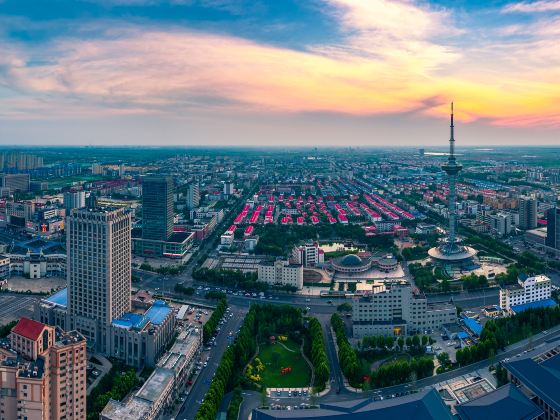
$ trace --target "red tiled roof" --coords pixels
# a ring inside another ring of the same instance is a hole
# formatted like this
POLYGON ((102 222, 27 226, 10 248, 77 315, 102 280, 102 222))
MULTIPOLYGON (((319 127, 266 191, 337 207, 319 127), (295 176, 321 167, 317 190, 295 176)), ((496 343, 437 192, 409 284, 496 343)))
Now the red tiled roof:
POLYGON ((23 317, 19 321, 16 326, 12 330, 12 332, 32 340, 37 340, 42 332, 45 326, 45 324, 23 317))

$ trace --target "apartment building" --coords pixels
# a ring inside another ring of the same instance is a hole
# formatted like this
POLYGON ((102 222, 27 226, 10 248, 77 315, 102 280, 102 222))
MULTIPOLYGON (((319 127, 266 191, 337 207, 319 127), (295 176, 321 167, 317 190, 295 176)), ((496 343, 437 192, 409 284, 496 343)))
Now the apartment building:
POLYGON ((545 275, 529 276, 522 274, 520 274, 518 278, 518 283, 501 288, 499 293, 500 299, 500 305, 504 310, 511 311, 513 307, 550 299, 551 295, 551 279, 545 275))
POLYGON ((438 328, 446 324, 456 323, 456 308, 450 304, 428 304, 426 297, 422 294, 414 292, 410 283, 403 281, 394 281, 396 282, 376 283, 368 286, 370 290, 355 296, 352 303, 353 310, 352 315, 354 339, 366 336, 383 335, 408 335, 438 328))
POLYGON ((293 286, 299 289, 303 289, 303 266, 298 264, 290 264, 289 261, 279 260, 272 262, 264 262, 260 263, 257 269, 258 273, 258 281, 265 282, 272 285, 288 285, 293 286))
POLYGON ((0 340, 0 420, 14 420, 86 419, 86 366, 87 362, 85 338, 76 331, 66 332, 23 317, 10 333, 9 340, 0 340))

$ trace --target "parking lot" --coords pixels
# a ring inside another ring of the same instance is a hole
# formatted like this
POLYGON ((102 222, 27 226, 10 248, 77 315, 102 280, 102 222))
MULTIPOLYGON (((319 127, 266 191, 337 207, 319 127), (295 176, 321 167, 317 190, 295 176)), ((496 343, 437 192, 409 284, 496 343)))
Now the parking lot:
POLYGON ((35 297, 28 296, 6 295, 8 296, 0 295, 0 324, 6 324, 12 321, 17 320, 22 317, 33 317, 34 305, 37 300, 35 297))

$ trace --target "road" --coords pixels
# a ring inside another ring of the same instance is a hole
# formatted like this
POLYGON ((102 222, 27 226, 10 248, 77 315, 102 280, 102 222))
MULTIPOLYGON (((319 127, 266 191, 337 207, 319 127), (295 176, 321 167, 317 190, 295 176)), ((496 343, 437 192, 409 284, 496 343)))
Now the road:
POLYGON ((196 380, 190 388, 189 393, 175 418, 178 420, 193 420, 203 398, 208 390, 211 381, 214 375, 222 356, 229 344, 228 335, 229 331, 237 332, 241 325, 247 311, 247 307, 241 307, 230 304, 233 316, 228 322, 221 327, 221 331, 218 334, 216 340, 216 346, 213 346, 210 351, 203 351, 201 358, 204 362, 209 355, 210 357, 207 367, 201 370, 196 380))
POLYGON ((491 365, 503 360, 507 358, 511 358, 523 352, 527 347, 530 340, 532 349, 546 342, 556 339, 560 340, 560 325, 550 330, 546 335, 542 333, 507 347, 505 351, 500 351, 493 360, 488 359, 463 367, 441 374, 421 379, 412 383, 402 384, 370 391, 359 394, 352 394, 353 398, 345 398, 345 396, 334 395, 331 392, 320 401, 330 401, 346 399, 353 399, 359 396, 373 395, 380 395, 385 396, 397 394, 401 394, 408 391, 417 390, 467 374, 482 369, 487 368, 491 365))

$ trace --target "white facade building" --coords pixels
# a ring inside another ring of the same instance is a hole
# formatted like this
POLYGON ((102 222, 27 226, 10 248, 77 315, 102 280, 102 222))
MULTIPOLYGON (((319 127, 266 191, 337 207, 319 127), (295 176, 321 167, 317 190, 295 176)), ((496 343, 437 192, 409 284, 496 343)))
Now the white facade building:
POLYGON ((548 299, 551 297, 551 279, 544 275, 539 275, 531 277, 520 275, 518 279, 518 284, 510 285, 500 289, 500 305, 504 310, 511 311, 511 307, 548 299))
POLYGON ((312 267, 324 263, 324 251, 320 247, 318 243, 314 242, 309 242, 305 244, 293 248, 291 257, 293 262, 297 264, 301 264, 305 267, 312 267))
POLYGON ((294 286, 298 289, 303 289, 303 266, 298 264, 291 264, 287 261, 278 260, 274 262, 263 262, 258 267, 258 281, 265 282, 272 285, 287 285, 294 286))
POLYGON ((455 323, 457 318, 455 306, 448 304, 428 304, 425 296, 421 294, 415 294, 409 282, 402 281, 369 285, 371 290, 355 297, 352 304, 353 308, 352 315, 354 339, 366 336, 385 335, 395 336, 400 335, 408 335, 438 328, 446 324, 455 323))

